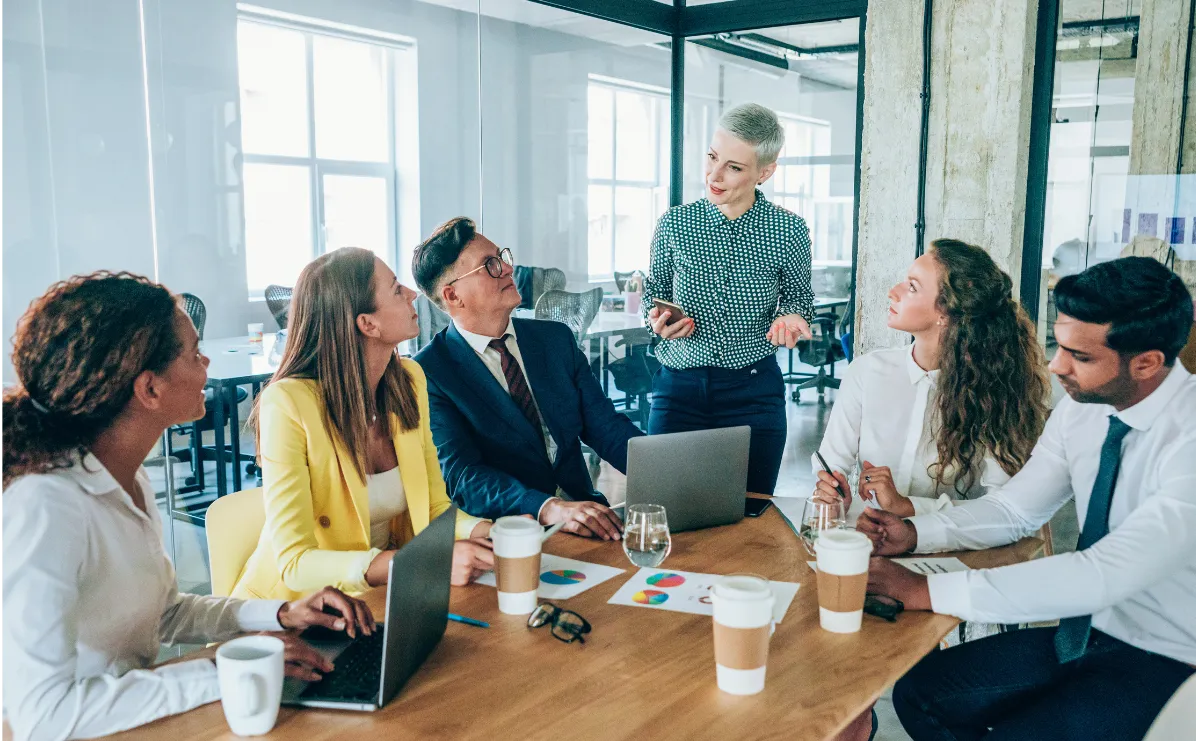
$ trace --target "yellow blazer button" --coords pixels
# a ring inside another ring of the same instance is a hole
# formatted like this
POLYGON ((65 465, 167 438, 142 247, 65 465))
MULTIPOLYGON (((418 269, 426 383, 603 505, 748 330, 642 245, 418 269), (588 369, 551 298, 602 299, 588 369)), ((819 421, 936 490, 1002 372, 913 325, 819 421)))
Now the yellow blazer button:
POLYGON ((329 528, 331 523, 329 518, 326 516, 321 516, 318 521, 321 527, 325 528, 329 528))

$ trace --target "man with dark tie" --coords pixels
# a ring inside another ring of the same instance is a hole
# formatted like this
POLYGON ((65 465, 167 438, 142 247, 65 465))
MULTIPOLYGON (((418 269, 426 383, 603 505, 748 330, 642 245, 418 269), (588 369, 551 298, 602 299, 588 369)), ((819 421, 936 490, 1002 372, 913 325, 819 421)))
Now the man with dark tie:
POLYGON ((468 513, 485 518, 529 514, 545 525, 563 522, 566 532, 612 540, 620 538, 622 523, 603 495, 594 489, 581 447, 582 441, 618 470, 626 472, 627 440, 642 433, 605 396, 569 328, 563 323, 511 318, 521 299, 513 279, 513 260, 510 250, 501 249, 477 231, 472 220, 460 216, 444 224, 417 248, 413 261, 414 279, 429 298, 451 316, 452 324, 437 335, 415 358, 427 373, 432 431, 450 497, 468 513))
POLYGON ((1130 257, 1099 264, 1060 280, 1056 289, 1058 350, 1050 366, 1068 396, 1054 410, 1029 462, 1003 488, 945 511, 904 520, 876 509, 862 516, 857 527, 872 537, 877 555, 986 548, 1008 544, 1034 532, 1074 495, 1081 528, 1077 551, 996 569, 922 576, 882 558, 872 559, 868 591, 897 597, 907 608, 932 610, 970 621, 1017 624, 1059 620, 1059 626, 1012 631, 929 655, 897 684, 893 698, 899 718, 912 739, 1141 739, 1170 696, 1195 670, 1196 660, 1196 379, 1175 360, 1192 326, 1193 302, 1181 279, 1151 258, 1130 257))

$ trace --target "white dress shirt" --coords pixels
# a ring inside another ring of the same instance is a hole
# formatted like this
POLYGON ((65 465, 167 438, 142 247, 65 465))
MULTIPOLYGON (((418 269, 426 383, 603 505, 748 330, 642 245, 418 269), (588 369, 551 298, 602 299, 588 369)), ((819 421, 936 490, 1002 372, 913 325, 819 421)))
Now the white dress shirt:
MULTIPOLYGON (((502 388, 509 393, 509 388, 502 367, 501 356, 498 351, 488 345, 494 338, 470 332, 454 322, 457 330, 471 347, 502 388)), ((519 348, 513 321, 509 319, 505 333, 506 337, 504 343, 523 373, 541 422, 541 431, 544 439, 549 460, 555 463, 558 447, 544 421, 544 417, 535 398, 535 392, 527 375, 525 365, 519 348)), ((558 498, 567 498, 559 487, 554 496, 558 498)), ((546 500, 541 506, 541 512, 544 505, 552 500, 546 500)))
MULTIPOLYGON (((843 377, 819 451, 833 470, 844 474, 852 487, 856 486, 858 472, 864 461, 891 468, 895 487, 900 494, 910 498, 915 514, 925 514, 950 507, 960 496, 955 489, 954 477, 948 470, 941 484, 929 474, 930 466, 938 460, 936 433, 938 424, 935 413, 938 371, 924 371, 913 359, 913 345, 871 352, 854 360, 843 377)), ((1008 481, 1009 477, 992 456, 985 456, 964 493, 967 500, 976 498, 1008 481)), ((813 471, 821 470, 821 463, 812 455, 813 471)), ((854 498, 856 512, 862 508, 854 498)), ((868 492, 854 492, 866 498, 868 492)))
POLYGON ((1146 399, 1120 413, 1106 405, 1081 403, 1065 397, 1053 412, 1029 462, 1004 487, 980 499, 912 519, 918 533, 918 552, 985 548, 1007 544, 1034 532, 1074 495, 1082 528, 1111 413, 1132 427, 1122 444, 1120 468, 1109 512, 1109 533, 1088 549, 1000 568, 929 576, 929 588, 933 610, 965 619, 1005 623, 1024 623, 1092 614, 1093 627, 1139 648, 1196 665, 1196 380, 1177 361, 1162 384, 1146 399))
POLYGON ((395 467, 387 471, 366 476, 369 506, 371 549, 387 550, 390 546, 391 538, 390 526, 393 519, 409 509, 399 469, 395 467))
POLYGON ((217 700, 220 696, 215 665, 206 658, 152 668, 162 643, 199 643, 229 639, 243 631, 282 630, 276 618, 282 601, 246 601, 178 593, 174 572, 162 545, 162 527, 147 474, 141 469, 136 478, 149 512, 143 512, 93 455, 88 454, 69 468, 18 478, 3 493, 3 673, 5 710, 16 739, 73 739, 108 735, 217 700))

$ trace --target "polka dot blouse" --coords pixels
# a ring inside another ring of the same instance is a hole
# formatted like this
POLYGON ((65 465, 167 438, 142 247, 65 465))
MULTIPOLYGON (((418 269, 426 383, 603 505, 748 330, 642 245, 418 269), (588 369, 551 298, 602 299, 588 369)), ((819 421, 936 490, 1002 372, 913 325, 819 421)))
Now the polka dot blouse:
POLYGON ((701 367, 744 368, 777 352, 765 336, 775 318, 795 313, 811 321, 814 295, 811 286, 811 243, 804 219, 768 201, 758 189, 753 207, 732 221, 706 199, 672 208, 660 218, 652 243, 650 269, 645 285, 644 315, 650 310, 653 296, 676 303, 695 321, 695 332, 687 338, 660 341, 655 352, 665 366, 676 369, 701 367))

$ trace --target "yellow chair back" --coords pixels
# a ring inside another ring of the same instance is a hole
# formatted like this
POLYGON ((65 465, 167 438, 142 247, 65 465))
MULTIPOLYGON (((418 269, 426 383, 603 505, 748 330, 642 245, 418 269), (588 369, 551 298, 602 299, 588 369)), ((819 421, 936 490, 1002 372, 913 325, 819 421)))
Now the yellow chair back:
POLYGON ((228 596, 257 545, 265 522, 264 502, 261 487, 232 493, 218 499, 209 506, 206 517, 206 532, 209 554, 212 594, 216 596, 228 596))

